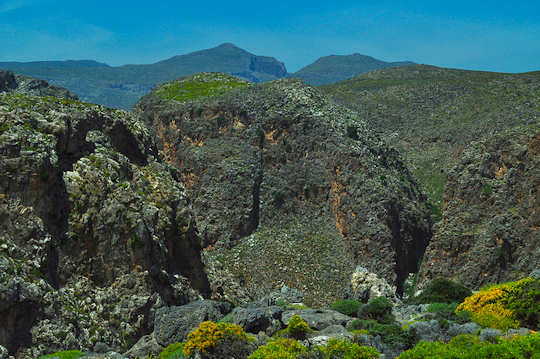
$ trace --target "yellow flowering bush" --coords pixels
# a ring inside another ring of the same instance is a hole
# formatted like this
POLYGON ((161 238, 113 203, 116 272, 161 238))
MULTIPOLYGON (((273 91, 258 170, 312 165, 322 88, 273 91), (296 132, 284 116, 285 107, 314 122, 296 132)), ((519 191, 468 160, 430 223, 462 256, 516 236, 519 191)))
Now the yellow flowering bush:
POLYGON ((225 323, 216 323, 209 321, 207 321, 200 324, 199 327, 189 334, 183 350, 184 355, 188 357, 197 351, 203 354, 215 352, 217 347, 221 344, 226 344, 227 347, 233 347, 243 343, 248 343, 252 340, 245 332, 241 326, 235 324, 225 323))
POLYGON ((536 330, 538 323, 538 313, 540 310, 540 281, 531 278, 527 278, 519 281, 500 284, 485 288, 478 292, 466 298, 457 308, 456 313, 466 311, 471 314, 471 319, 480 325, 505 330, 512 328, 516 328, 521 325, 531 327, 536 330))
POLYGON ((252 354, 249 357, 249 359, 265 359, 269 358, 276 359, 295 359, 298 355, 307 351, 307 349, 297 341, 293 339, 287 338, 280 338, 272 341, 267 344, 260 347, 252 354))

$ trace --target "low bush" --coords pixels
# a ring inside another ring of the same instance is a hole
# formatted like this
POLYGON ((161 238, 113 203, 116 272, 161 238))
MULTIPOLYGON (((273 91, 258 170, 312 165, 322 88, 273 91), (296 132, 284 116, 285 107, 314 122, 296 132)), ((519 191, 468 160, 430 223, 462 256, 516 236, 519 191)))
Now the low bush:
POLYGON ((509 282, 484 288, 480 291, 466 298, 456 309, 456 313, 469 312, 473 321, 482 326, 505 330, 522 326, 537 330, 539 327, 540 303, 540 280, 536 280, 532 278, 528 278, 513 282, 509 282))
POLYGON ((464 299, 472 294, 471 290, 464 286, 444 278, 436 278, 427 285, 422 292, 422 293, 417 296, 410 299, 410 303, 417 304, 442 303, 462 302, 464 299))
POLYGON ((358 310, 363 304, 362 302, 356 300, 350 299, 345 299, 343 300, 339 300, 333 303, 331 307, 331 309, 332 309, 341 313, 350 316, 356 316, 356 314, 358 310))
POLYGON ((353 331, 360 330, 367 330, 370 335, 376 336, 380 336, 385 343, 394 347, 410 348, 418 341, 417 336, 413 329, 403 330, 399 325, 391 324, 381 324, 373 320, 365 320, 357 319, 352 322, 349 327, 349 330, 353 331))
POLYGON ((479 341, 474 335, 461 335, 454 338, 447 344, 439 342, 426 342, 422 341, 413 348, 402 353, 398 358, 403 359, 455 359, 459 358, 466 359, 521 359, 538 358, 538 353, 540 353, 540 334, 532 334, 525 336, 517 336, 506 340, 500 339, 495 343, 485 342, 479 341))
POLYGON ((251 342, 255 340, 247 335, 241 326, 235 324, 225 323, 216 323, 208 321, 202 323, 192 332, 188 334, 188 339, 183 349, 183 353, 187 358, 196 353, 200 353, 202 358, 218 358, 232 356, 236 358, 247 358, 252 348, 251 342))
POLYGON ((330 340, 326 346, 320 349, 325 354, 324 359, 374 359, 379 358, 379 354, 374 348, 365 346, 361 346, 357 344, 344 339, 334 339, 336 338, 330 340))
POLYGON ((183 351, 185 344, 183 343, 173 343, 165 348, 159 355, 157 359, 184 359, 185 357, 183 351))
POLYGON ((286 330, 288 334, 292 337, 296 339, 303 339, 312 331, 308 324, 299 316, 295 314, 290 319, 286 330))
POLYGON ((383 297, 376 297, 370 301, 360 309, 359 313, 359 317, 365 319, 370 319, 378 321, 386 324, 390 324, 394 322, 394 318, 392 315, 392 309, 393 305, 387 298, 383 297))
POLYGON ((66 359, 76 359, 81 357, 85 355, 82 351, 78 350, 72 350, 68 351, 59 351, 55 353, 46 355, 39 357, 39 359, 47 359, 51 358, 66 359))
POLYGON ((297 341, 293 339, 285 338, 279 338, 281 339, 276 339, 258 348, 249 356, 249 359, 266 359, 270 358, 277 359, 295 359, 299 354, 307 352, 307 349, 297 341))
POLYGON ((463 324, 471 321, 470 313, 466 311, 456 312, 457 306, 458 308, 458 303, 455 302, 451 303, 433 303, 428 306, 427 311, 436 315, 438 319, 450 320, 458 323, 463 324))

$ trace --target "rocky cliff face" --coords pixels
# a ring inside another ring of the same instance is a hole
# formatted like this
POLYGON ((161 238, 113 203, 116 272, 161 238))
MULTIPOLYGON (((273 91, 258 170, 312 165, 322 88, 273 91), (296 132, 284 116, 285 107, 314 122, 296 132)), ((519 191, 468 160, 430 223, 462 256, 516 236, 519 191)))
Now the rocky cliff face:
POLYGON ((539 266, 540 260, 540 179, 540 125, 536 124, 507 130, 489 139, 475 143, 465 151, 459 164, 450 171, 445 194, 443 213, 443 219, 435 230, 434 237, 426 252, 419 275, 419 286, 425 285, 428 280, 438 276, 452 278, 473 288, 478 288, 486 284, 520 279, 539 266))
MULTIPOLYGON (((0 344, 19 357, 33 357, 62 348, 91 348, 98 341, 118 350, 128 349, 136 339, 152 330, 154 310, 166 304, 186 303, 198 297, 195 287, 201 294, 209 293, 209 285, 203 272, 199 253, 201 244, 196 234, 195 219, 178 170, 161 162, 149 131, 127 113, 82 103, 66 98, 28 96, 9 92, 0 95, 0 237, 0 340, 0 344)), ((8 74, 3 84, 13 88, 13 77, 8 74)))
POLYGON ((242 303, 283 284, 304 289, 308 303, 325 303, 343 295, 351 273, 358 263, 400 287, 407 273, 414 272, 430 236, 430 222, 423 195, 396 152, 371 133, 355 113, 330 102, 317 90, 292 79, 259 85, 249 85, 230 77, 212 74, 199 74, 158 88, 138 104, 139 116, 152 128, 167 161, 178 167, 193 203, 199 231, 205 247, 204 256, 214 297, 242 303))
POLYGON ((10 71, 0 71, 0 93, 5 92, 9 92, 19 94, 23 94, 39 96, 51 96, 69 99, 77 100, 77 96, 70 93, 66 89, 56 86, 51 85, 45 81, 17 74, 10 71))

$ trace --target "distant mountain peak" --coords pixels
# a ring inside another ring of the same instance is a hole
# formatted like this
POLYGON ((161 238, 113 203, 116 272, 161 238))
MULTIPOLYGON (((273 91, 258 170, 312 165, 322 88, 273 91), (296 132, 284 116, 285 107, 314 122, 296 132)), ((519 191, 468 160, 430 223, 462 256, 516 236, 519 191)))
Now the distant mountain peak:
POLYGON ((370 71, 392 67, 414 65, 412 62, 387 62, 365 55, 357 53, 347 55, 331 55, 322 57, 318 59, 313 63, 303 68, 290 76, 300 78, 306 83, 315 86, 329 84, 341 81, 355 76, 370 71))
POLYGON ((239 47, 232 43, 226 42, 221 44, 214 48, 217 48, 215 49, 220 48, 239 48, 239 47))

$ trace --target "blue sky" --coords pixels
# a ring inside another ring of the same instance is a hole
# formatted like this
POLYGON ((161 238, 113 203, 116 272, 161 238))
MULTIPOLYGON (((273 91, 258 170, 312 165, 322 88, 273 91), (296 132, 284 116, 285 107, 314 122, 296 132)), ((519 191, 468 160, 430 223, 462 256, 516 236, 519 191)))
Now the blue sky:
POLYGON ((288 71, 293 72, 321 57, 331 54, 361 53, 387 61, 406 60, 447 67, 507 72, 520 72, 540 70, 540 1, 408 1, 263 1, 126 1, 0 0, 0 61, 18 61, 84 59, 93 59, 113 65, 132 63, 151 63, 173 56, 219 45, 224 42, 231 42, 255 54, 273 56, 286 63, 288 71))

